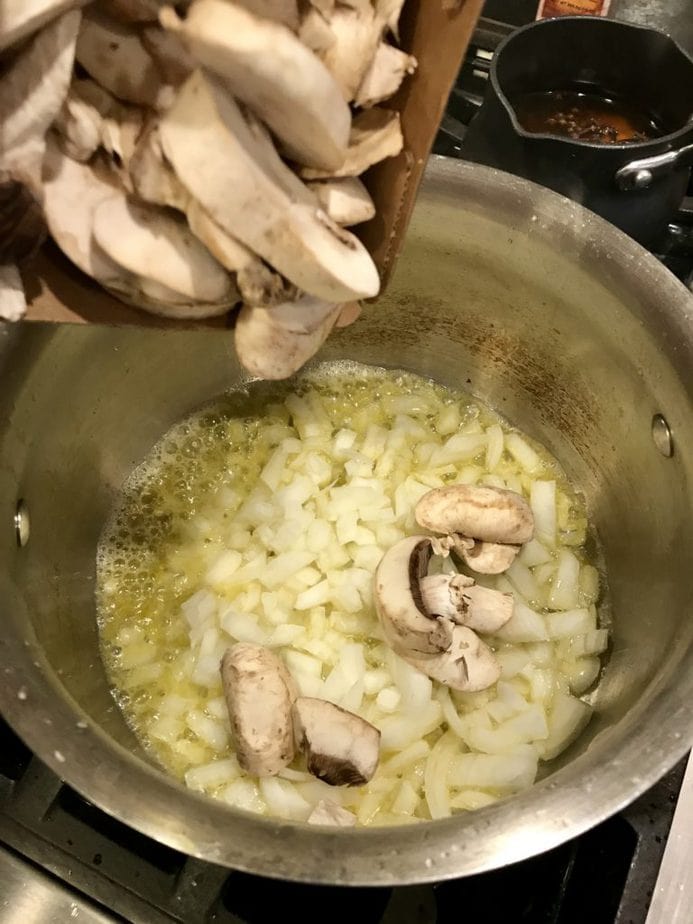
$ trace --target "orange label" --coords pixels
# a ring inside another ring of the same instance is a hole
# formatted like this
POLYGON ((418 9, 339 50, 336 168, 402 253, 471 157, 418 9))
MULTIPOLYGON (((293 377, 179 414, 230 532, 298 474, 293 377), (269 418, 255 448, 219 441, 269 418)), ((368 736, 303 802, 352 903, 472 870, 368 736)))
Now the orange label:
POLYGON ((574 15, 598 15, 605 16, 608 12, 611 0, 541 0, 536 19, 545 19, 559 16, 574 15))

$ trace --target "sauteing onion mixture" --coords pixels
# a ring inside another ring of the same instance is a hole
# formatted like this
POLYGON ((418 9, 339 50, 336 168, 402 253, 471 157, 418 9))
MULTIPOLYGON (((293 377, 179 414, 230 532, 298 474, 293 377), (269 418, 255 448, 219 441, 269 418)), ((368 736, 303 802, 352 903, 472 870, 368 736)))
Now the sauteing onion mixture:
POLYGON ((99 544, 97 602, 103 655, 120 708, 144 747, 160 764, 190 787, 250 812, 315 824, 378 825, 411 823, 484 806, 532 785, 542 765, 564 750, 587 724, 608 638, 594 540, 589 541, 585 507, 554 458, 472 397, 409 374, 350 364, 331 364, 304 374, 289 387, 257 383, 222 398, 171 429, 126 483, 99 544))

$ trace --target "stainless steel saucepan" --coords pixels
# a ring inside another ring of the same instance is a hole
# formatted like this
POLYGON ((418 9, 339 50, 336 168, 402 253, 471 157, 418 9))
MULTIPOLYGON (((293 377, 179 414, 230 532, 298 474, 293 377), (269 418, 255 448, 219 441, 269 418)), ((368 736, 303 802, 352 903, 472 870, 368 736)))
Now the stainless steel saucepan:
POLYGON ((115 492, 132 467, 175 420, 242 379, 227 333, 171 332, 43 325, 5 326, 0 331, 0 707, 10 723, 42 759, 88 799, 118 819, 177 849, 228 866, 277 877, 328 883, 393 884, 432 880, 484 871, 548 849, 592 826, 637 796, 673 765, 693 740, 693 413, 693 309, 690 294, 651 257, 616 229, 552 192, 480 166, 438 160, 432 161, 398 270, 387 295, 353 326, 331 337, 320 358, 342 357, 405 368, 472 391, 553 450, 584 492, 605 550, 614 616, 613 648, 600 690, 595 717, 585 733, 534 788, 505 802, 445 820, 393 829, 331 831, 261 819, 187 791, 146 759, 113 703, 98 652, 93 600, 96 541, 115 492))

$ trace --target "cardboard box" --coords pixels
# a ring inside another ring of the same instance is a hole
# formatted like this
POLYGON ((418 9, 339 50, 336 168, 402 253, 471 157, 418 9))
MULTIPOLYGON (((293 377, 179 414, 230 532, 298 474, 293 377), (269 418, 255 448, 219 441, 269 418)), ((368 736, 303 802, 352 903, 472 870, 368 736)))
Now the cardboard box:
MULTIPOLYGON (((373 167, 364 178, 377 207, 376 218, 356 230, 375 259, 385 287, 401 250, 423 172, 452 87, 461 65, 484 0, 407 0, 400 21, 400 46, 415 56, 419 63, 415 76, 407 79, 398 94, 384 106, 400 110, 405 144, 402 153, 373 167)), ((29 271, 23 274, 27 290, 28 306, 27 320, 62 322, 87 322, 107 324, 141 324, 153 327, 192 326, 223 327, 229 322, 226 317, 196 323, 165 320, 127 306, 112 297, 72 265, 50 241, 33 262, 29 271)))

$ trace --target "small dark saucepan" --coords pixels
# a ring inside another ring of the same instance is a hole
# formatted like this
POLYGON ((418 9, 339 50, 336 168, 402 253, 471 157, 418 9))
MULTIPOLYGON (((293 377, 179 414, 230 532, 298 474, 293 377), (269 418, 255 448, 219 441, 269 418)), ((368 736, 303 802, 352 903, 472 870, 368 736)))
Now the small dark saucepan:
POLYGON ((493 60, 486 97, 466 134, 461 154, 469 160, 490 165, 545 185, 592 209, 642 243, 653 244, 664 231, 685 194, 693 161, 693 61, 670 37, 658 31, 598 17, 561 17, 534 23, 515 32, 500 45, 493 60), (652 116, 659 128, 656 137, 625 143, 601 143, 526 131, 518 120, 517 102, 532 94, 550 91, 590 91, 623 101, 652 116))

